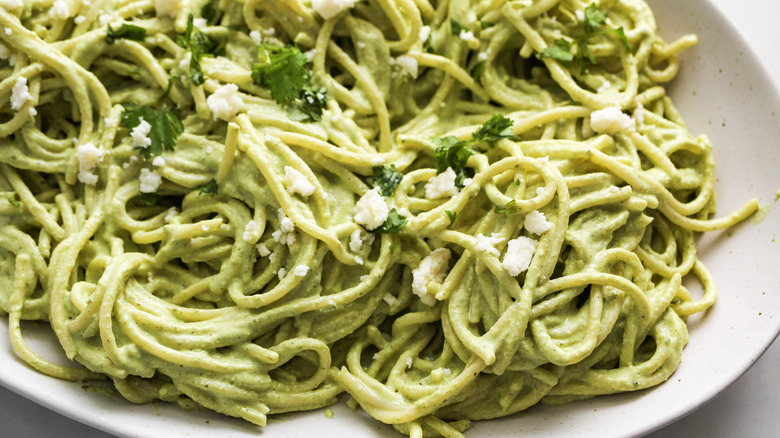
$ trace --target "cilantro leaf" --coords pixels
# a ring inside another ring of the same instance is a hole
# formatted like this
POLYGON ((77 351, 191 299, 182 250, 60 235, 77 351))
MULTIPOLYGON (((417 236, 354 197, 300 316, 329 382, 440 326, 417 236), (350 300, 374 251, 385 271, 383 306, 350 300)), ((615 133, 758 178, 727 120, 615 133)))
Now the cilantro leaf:
POLYGON ((455 213, 449 210, 445 210, 445 213, 448 217, 450 221, 450 225, 452 225, 455 221, 457 217, 457 213, 455 213))
POLYGON ((125 104, 121 125, 131 130, 140 124, 142 119, 151 125, 151 129, 149 133, 151 144, 148 148, 142 148, 141 150, 144 157, 149 158, 153 156, 159 156, 165 150, 173 150, 175 146, 178 136, 183 130, 183 124, 177 115, 172 111, 163 112, 147 106, 139 106, 132 104, 125 104))
POLYGON ((383 224, 378 230, 381 233, 388 233, 395 234, 401 231, 408 221, 406 217, 399 214, 394 207, 390 212, 387 219, 383 224))
POLYGON ((379 191, 382 196, 391 196, 402 179, 403 175, 397 171, 395 165, 391 164, 390 166, 376 166, 373 168, 374 176, 368 179, 369 183, 376 187, 379 187, 379 191))
POLYGON ((123 23, 120 28, 116 32, 109 23, 107 26, 107 31, 105 39, 107 44, 114 44, 117 39, 127 39, 139 42, 144 42, 146 37, 146 29, 138 26, 123 23))
POLYGON ((515 137, 512 128, 513 122, 512 120, 500 114, 495 114, 473 134, 473 140, 491 143, 504 138, 510 138, 515 137))
POLYGON ((138 201, 140 206, 152 206, 157 205, 160 198, 160 196, 154 193, 142 193, 138 201))
POLYGON ((520 208, 516 204, 516 200, 512 199, 504 206, 496 206, 494 211, 498 214, 506 215, 516 213, 520 211, 520 208))
POLYGON ((446 171, 447 168, 453 168, 456 172, 463 168, 467 160, 475 151, 469 147, 469 141, 461 141, 452 135, 440 138, 433 139, 436 146, 435 154, 437 174, 446 171))
POLYGON ((12 205, 18 208, 21 208, 21 203, 15 199, 9 199, 8 202, 12 205))
POLYGON ((199 62, 200 57, 211 55, 216 56, 224 53, 226 43, 223 41, 216 41, 203 33, 194 26, 194 18, 192 14, 189 14, 185 33, 177 38, 177 44, 182 47, 189 50, 191 54, 189 65, 189 76, 192 83, 196 85, 202 85, 206 80, 199 62))
POLYGON ((312 121, 316 122, 321 121, 323 109, 328 101, 325 88, 318 89, 307 86, 301 90, 300 98, 296 99, 295 104, 290 110, 290 118, 295 121, 312 121))
POLYGON ((475 81, 479 81, 481 77, 484 72, 485 61, 480 61, 474 65, 470 71, 470 75, 475 81))
POLYGON ((255 84, 268 89, 275 100, 283 106, 289 106, 300 96, 303 89, 307 85, 311 75, 310 71, 306 68, 307 58, 296 46, 277 47, 261 45, 258 52, 258 62, 252 65, 252 79, 255 84))
POLYGON ((590 34, 601 28, 606 22, 607 14, 599 10, 595 3, 591 3, 584 11, 584 27, 586 34, 590 34))
POLYGON ((213 178, 202 186, 198 188, 200 195, 214 195, 218 193, 218 188, 216 180, 213 178))
POLYGON ((210 21, 215 18, 217 13, 216 7, 214 1, 208 1, 201 7, 200 11, 200 15, 208 21, 210 21))
POLYGON ((539 59, 547 58, 551 58, 567 66, 573 61, 574 55, 570 52, 571 48, 571 43, 564 39, 556 39, 553 45, 546 48, 541 52, 537 53, 536 57, 539 59))
POLYGON ((450 18, 451 34, 455 36, 460 36, 461 32, 468 31, 465 27, 461 25, 458 21, 453 18, 450 18))

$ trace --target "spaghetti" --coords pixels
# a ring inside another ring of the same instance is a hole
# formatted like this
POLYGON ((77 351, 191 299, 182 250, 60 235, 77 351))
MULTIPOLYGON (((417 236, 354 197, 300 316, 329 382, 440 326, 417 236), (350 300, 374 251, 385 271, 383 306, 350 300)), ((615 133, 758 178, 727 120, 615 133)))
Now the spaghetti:
POLYGON ((13 345, 24 360, 43 373, 69 380, 111 379, 117 391, 133 403, 161 400, 210 409, 264 426, 269 414, 331 406, 344 391, 369 414, 409 435, 459 436, 472 421, 509 415, 539 403, 561 403, 661 384, 676 370, 687 338, 685 318, 714 304, 713 280, 695 253, 694 233, 730 227, 757 211, 755 199, 725 218, 711 219, 714 212, 714 162, 707 137, 691 137, 663 86, 678 73, 677 53, 696 43, 692 35, 668 44, 657 35, 652 12, 641 0, 581 1, 259 0, 46 0, 33 2, 5 1, 0 9, 0 264, 9 268, 0 273, 0 307, 8 314, 13 345), (49 321, 66 355, 84 366, 72 369, 47 363, 26 346, 19 324, 24 318, 49 321), (695 300, 681 282, 688 275, 699 279, 706 292, 695 300))

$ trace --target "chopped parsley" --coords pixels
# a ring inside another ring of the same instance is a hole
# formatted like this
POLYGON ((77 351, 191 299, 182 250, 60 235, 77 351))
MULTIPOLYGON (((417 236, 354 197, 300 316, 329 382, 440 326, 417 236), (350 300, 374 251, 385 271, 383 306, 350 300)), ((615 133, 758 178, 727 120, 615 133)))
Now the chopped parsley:
POLYGON ((139 42, 144 42, 146 37, 146 29, 138 26, 123 23, 119 29, 115 31, 109 23, 107 26, 107 31, 105 39, 107 44, 114 44, 117 39, 127 39, 139 42))
POLYGON ((391 196, 401 181, 404 176, 399 172, 398 172, 395 165, 391 164, 390 166, 376 166, 373 168, 374 176, 369 178, 367 181, 375 187, 379 187, 379 192, 383 197, 391 196))
POLYGON ((218 56, 224 53, 225 47, 225 41, 216 41, 203 33, 198 29, 194 27, 194 19, 192 14, 189 14, 185 33, 177 38, 177 44, 182 47, 189 50, 191 54, 189 62, 189 77, 191 82, 196 85, 202 85, 206 80, 199 62, 199 59, 204 56, 218 56))
POLYGON ((175 146, 178 136, 183 130, 183 125, 176 113, 171 111, 163 112, 147 106, 140 106, 129 103, 124 105, 124 110, 122 117, 121 125, 131 130, 140 124, 142 119, 151 125, 149 136, 151 143, 148 148, 141 148, 143 156, 148 159, 152 157, 161 155, 164 150, 173 150, 175 146))
POLYGON ((14 206, 18 208, 21 208, 21 203, 18 201, 14 199, 9 199, 9 203, 14 206))
POLYGON ((257 62, 252 65, 252 79, 254 84, 268 89, 275 101, 290 110, 290 117, 297 121, 320 121, 322 112, 327 100, 324 89, 313 88, 310 83, 312 75, 310 70, 306 66, 308 59, 297 46, 286 46, 282 47, 265 45, 261 45, 258 50, 257 62))
POLYGON ((628 50, 632 50, 622 27, 614 28, 605 28, 607 15, 593 3, 584 10, 583 19, 581 23, 581 30, 576 31, 572 37, 573 41, 561 38, 554 40, 553 45, 547 47, 536 55, 538 59, 551 58, 566 66, 570 65, 575 59, 580 65, 580 71, 584 71, 586 58, 593 66, 598 62, 590 49, 589 44, 592 38, 602 35, 613 35, 619 39, 628 50))
POLYGON ((390 212, 387 219, 383 224, 378 230, 381 233, 386 233, 395 234, 400 232, 404 228, 408 221, 406 217, 399 214, 394 207, 390 212))
POLYGON ((216 180, 213 178, 202 186, 198 187, 199 193, 201 195, 213 195, 217 194, 218 190, 217 184, 216 180))

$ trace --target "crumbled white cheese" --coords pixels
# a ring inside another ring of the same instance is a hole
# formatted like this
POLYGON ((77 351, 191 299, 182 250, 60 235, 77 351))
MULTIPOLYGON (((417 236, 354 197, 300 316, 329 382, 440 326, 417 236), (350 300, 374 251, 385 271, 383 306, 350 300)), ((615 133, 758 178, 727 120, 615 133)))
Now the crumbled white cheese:
POLYGON ((590 123, 593 130, 598 133, 603 134, 614 134, 623 131, 634 131, 635 127, 635 123, 633 119, 621 111, 620 107, 613 106, 592 112, 590 116, 590 123))
POLYGON ((412 359, 411 357, 407 357, 405 360, 405 362, 407 366, 407 368, 411 368, 412 366, 412 359))
POLYGON ((504 241, 504 238, 500 237, 497 233, 493 233, 490 237, 485 236, 480 232, 476 237, 477 242, 476 249, 478 251, 483 251, 487 253, 492 255, 499 256, 499 251, 494 246, 504 241))
POLYGON ((353 7, 357 0, 312 0, 311 4, 313 9, 326 20, 334 17, 343 11, 352 7, 353 7))
POLYGON ((463 181, 463 186, 465 187, 469 186, 472 182, 473 181, 472 178, 464 178, 463 181))
POLYGON ((284 233, 280 230, 275 230, 277 231, 272 232, 272 237, 276 242, 280 242, 282 241, 284 237, 284 233))
POLYGON ((246 223, 242 238, 245 242, 253 243, 257 242, 261 235, 262 229, 254 220, 251 220, 246 223))
POLYGON ((311 196, 315 190, 315 186, 311 183, 307 177, 297 170, 290 166, 286 166, 284 167, 287 189, 290 194, 298 193, 303 196, 311 196))
POLYGON ((66 19, 70 16, 70 12, 68 4, 65 0, 55 0, 49 12, 49 16, 62 19, 66 19))
POLYGON ((388 293, 383 297, 383 299, 388 305, 393 306, 398 301, 396 297, 388 293))
POLYGON ((537 241, 524 236, 519 237, 508 242, 507 249, 502 262, 503 267, 511 276, 516 276, 529 268, 536 247, 537 241))
POLYGON ((407 55, 402 55, 395 59, 396 64, 400 66, 403 72, 416 79, 418 75, 418 61, 414 57, 407 55))
POLYGON ((576 10, 575 13, 577 20, 581 22, 585 20, 585 16, 583 11, 581 10, 576 10))
POLYGON ((282 280, 286 274, 286 269, 283 267, 281 267, 277 272, 277 273, 279 280, 282 280))
POLYGON ((366 227, 369 231, 381 226, 388 218, 390 210, 384 199, 379 193, 379 188, 377 187, 369 191, 358 200, 355 207, 354 216, 355 222, 366 227))
POLYGON ((455 182, 457 176, 454 170, 449 166, 447 170, 430 179, 425 186, 425 197, 430 200, 454 196, 458 194, 458 189, 455 182))
POLYGON ((151 145, 151 140, 148 136, 151 131, 151 125, 142 118, 139 118, 140 123, 136 127, 132 129, 131 134, 133 145, 134 147, 147 148, 151 145))
POLYGON ((158 167, 162 167, 166 165, 166 163, 165 159, 161 156, 158 156, 154 158, 152 162, 153 165, 158 167))
POLYGON ((78 25, 79 25, 85 22, 86 21, 86 17, 82 15, 79 15, 74 18, 74 23, 78 25))
POLYGON ((312 63, 317 53, 317 51, 316 49, 312 49, 305 52, 304 53, 307 59, 307 62, 312 63))
POLYGON ((208 23, 206 19, 201 17, 198 17, 193 19, 193 26, 196 28, 201 29, 207 27, 208 23))
POLYGON ((361 235, 362 233, 360 229, 356 229, 350 236, 350 240, 349 245, 350 250, 354 252, 358 252, 362 249, 363 241, 361 235))
POLYGON ((451 254, 448 248, 440 248, 430 253, 427 257, 422 260, 417 268, 412 271, 413 279, 412 286, 412 290, 414 294, 418 295, 423 303, 430 306, 434 305, 436 300, 433 295, 428 293, 428 283, 433 282, 440 283, 445 279, 451 254))
POLYGON ((364 263, 363 259, 357 256, 355 258, 355 262, 359 265, 363 265, 364 263))
POLYGON ((486 61, 488 57, 488 54, 485 52, 480 52, 477 56, 477 60, 480 61, 486 61))
POLYGON ((190 51, 187 51, 184 56, 179 62, 179 67, 183 70, 187 70, 189 67, 192 54, 190 51))
POLYGON ((525 229, 534 234, 540 235, 547 231, 552 227, 552 223, 546 220, 545 214, 535 210, 528 213, 525 218, 524 223, 525 229))
POLYGON ((262 42, 262 35, 259 31, 255 30, 250 32, 249 36, 253 43, 257 44, 255 45, 260 45, 262 42))
POLYGON ((469 30, 468 30, 463 29, 459 34, 459 38, 463 40, 468 42, 469 41, 475 40, 475 38, 473 32, 469 30))
POLYGON ((118 118, 107 117, 105 118, 104 119, 105 127, 108 128, 112 128, 116 127, 118 123, 118 118))
POLYGON ((431 27, 426 25, 422 26, 419 32, 419 41, 423 43, 427 41, 431 33, 431 27))
POLYGON ((597 93, 603 93, 607 91, 611 86, 612 85, 611 82, 605 79, 602 82, 602 83, 598 89, 597 88, 597 93))
POLYGON ((90 143, 86 143, 77 147, 77 153, 79 164, 79 169, 78 180, 83 183, 89 185, 95 185, 98 180, 98 176, 93 172, 99 163, 103 161, 104 156, 104 152, 90 143))
POLYGON ((140 191, 143 193, 153 193, 159 188, 162 183, 162 177, 157 173, 146 168, 142 168, 139 178, 140 184, 140 191))
POLYGON ((178 211, 176 207, 171 207, 167 212, 165 217, 164 218, 165 222, 168 223, 178 214, 178 211))
POLYGON ((363 282, 367 280, 370 277, 367 273, 366 275, 362 275, 359 279, 360 282, 363 282))
POLYGON ((207 98, 207 105, 211 111, 214 119, 220 119, 229 121, 236 115, 243 105, 243 101, 239 95, 237 86, 231 83, 222 86, 216 89, 214 93, 207 98))
POLYGON ((214 148, 210 145, 206 147, 206 153, 208 154, 212 154, 214 152, 214 148))
POLYGON ((293 271, 294 275, 297 276, 302 277, 306 276, 310 268, 306 265, 301 264, 296 266, 293 271))
POLYGON ((264 257, 269 255, 272 253, 264 243, 260 243, 256 245, 259 254, 264 257))
POLYGON ((370 162, 372 166, 378 166, 384 164, 387 160, 383 157, 378 155, 376 156, 371 157, 370 162))
POLYGON ((27 77, 19 77, 16 81, 14 85, 12 90, 11 103, 11 108, 16 111, 22 108, 23 105, 29 101, 33 100, 33 96, 29 93, 29 89, 27 83, 27 77))
POLYGON ((282 232, 289 233, 295 230, 294 222, 288 217, 286 215, 283 209, 279 208, 277 212, 280 223, 280 227, 282 232))
POLYGON ((645 111, 643 106, 641 102, 638 102, 632 116, 639 124, 643 124, 644 123, 645 111))

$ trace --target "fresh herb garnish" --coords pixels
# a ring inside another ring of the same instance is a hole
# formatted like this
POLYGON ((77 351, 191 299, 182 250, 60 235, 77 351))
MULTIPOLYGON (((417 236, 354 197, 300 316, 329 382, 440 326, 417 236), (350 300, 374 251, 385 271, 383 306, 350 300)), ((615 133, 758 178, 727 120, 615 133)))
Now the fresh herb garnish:
POLYGON ((160 196, 154 193, 142 193, 140 197, 138 202, 140 206, 152 206, 157 205, 160 198, 160 196))
POLYGON ((194 27, 194 19, 192 14, 189 14, 185 33, 177 38, 177 44, 182 47, 189 50, 191 55, 189 62, 189 73, 190 81, 196 85, 202 85, 206 80, 199 62, 199 59, 204 56, 218 56, 224 53, 225 45, 225 41, 216 41, 203 33, 198 29, 194 27))
POLYGON ((386 166, 382 165, 373 167, 374 176, 369 178, 368 182, 374 186, 379 188, 379 192, 383 197, 391 196, 402 179, 403 175, 397 171, 395 164, 391 164, 390 166, 386 166))
POLYGON ((265 45, 261 45, 258 50, 258 61, 252 65, 252 78, 254 83, 269 90, 273 98, 281 105, 288 108, 292 119, 298 121, 321 121, 322 111, 327 101, 327 97, 324 89, 313 88, 310 83, 312 73, 306 66, 308 59, 297 46, 289 46, 281 47, 265 45))
POLYGON ((217 181, 213 178, 202 186, 198 187, 199 193, 201 195, 215 195, 218 191, 217 181))
POLYGON ((480 22, 481 29, 487 29, 494 26, 495 24, 488 21, 482 20, 480 22))
POLYGON ((210 21, 216 17, 217 11, 214 0, 204 3, 200 10, 200 15, 208 21, 210 21))
POLYGON ((312 121, 316 122, 321 121, 323 109, 327 103, 326 88, 321 88, 317 89, 307 85, 301 92, 300 98, 296 101, 296 105, 289 108, 289 115, 292 120, 297 121, 312 121))
POLYGON ((9 199, 9 203, 14 206, 18 208, 21 208, 21 203, 18 201, 14 199, 9 199))
POLYGON ((173 111, 162 112, 147 106, 140 106, 133 104, 125 104, 121 125, 131 130, 141 123, 141 119, 151 125, 151 129, 148 135, 151 141, 149 148, 141 148, 143 156, 148 159, 152 157, 161 155, 164 150, 173 150, 175 146, 178 136, 183 130, 183 124, 177 115, 173 111))
POLYGON ((455 36, 460 36, 461 32, 466 32, 469 30, 468 29, 461 25, 458 21, 453 18, 450 18, 451 34, 455 36))
POLYGON ((498 214, 506 215, 515 213, 521 210, 519 207, 514 199, 512 199, 504 206, 496 206, 494 211, 498 214))
POLYGON ((387 219, 383 224, 378 230, 381 233, 386 233, 395 234, 401 231, 408 221, 406 217, 399 214, 394 207, 390 212, 387 219))
POLYGON ((445 213, 448 217, 451 225, 454 223, 457 217, 457 213, 455 213, 449 210, 445 210, 445 213))
POLYGON ((598 61, 590 49, 589 44, 591 39, 598 36, 611 34, 618 38, 628 50, 632 50, 622 27, 605 29, 607 14, 599 10, 594 2, 584 10, 581 30, 572 35, 573 41, 561 38, 554 40, 553 45, 547 47, 536 55, 538 59, 551 58, 568 67, 575 59, 580 65, 580 71, 584 71, 586 58, 594 66, 598 61))
POLYGON ((513 121, 510 119, 500 114, 495 114, 476 131, 473 135, 473 140, 483 142, 492 143, 498 140, 506 138, 513 138, 514 134, 512 129, 513 121))
POLYGON ((470 75, 475 81, 479 81, 483 73, 484 73, 485 61, 479 61, 474 65, 470 71, 470 75))
POLYGON ((117 39, 127 39, 139 42, 144 42, 146 37, 146 29, 138 26, 123 23, 119 29, 115 31, 109 23, 107 26, 107 31, 105 39, 107 44, 114 44, 117 39))

